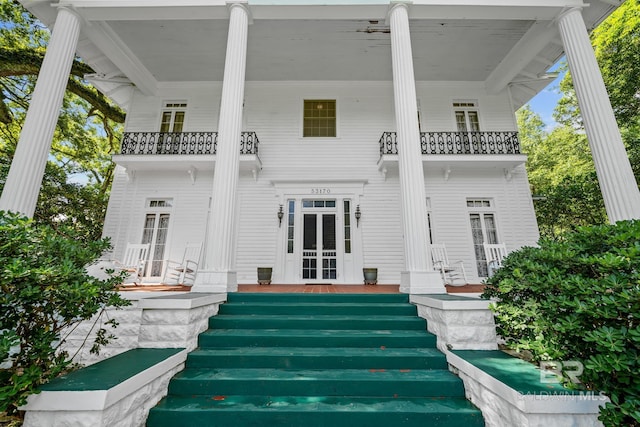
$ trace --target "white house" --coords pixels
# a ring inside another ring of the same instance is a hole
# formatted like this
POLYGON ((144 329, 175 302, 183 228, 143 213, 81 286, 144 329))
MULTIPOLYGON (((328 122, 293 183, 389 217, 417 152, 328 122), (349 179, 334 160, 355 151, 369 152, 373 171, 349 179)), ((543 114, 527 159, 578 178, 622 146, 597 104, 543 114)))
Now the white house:
POLYGON ((72 57, 77 54, 97 71, 86 79, 128 111, 127 118, 104 229, 115 245, 115 258, 121 257, 128 243, 151 243, 144 281, 159 282, 165 260, 180 258, 187 243, 203 244, 195 291, 234 291, 239 283, 256 283, 256 267, 272 267, 274 283, 362 284, 362 267, 377 267, 379 283, 400 283, 402 291, 412 293, 444 293, 443 281, 429 257, 431 243, 445 243, 450 260, 462 260, 470 283, 478 283, 488 274, 482 243, 504 243, 508 251, 537 242, 538 232, 514 112, 549 83, 548 68, 566 53, 611 221, 640 217, 640 197, 587 34, 622 2, 613 0, 465 0, 237 0, 25 0, 20 2, 54 30, 16 155, 0 203, 0 207, 32 215, 72 57))

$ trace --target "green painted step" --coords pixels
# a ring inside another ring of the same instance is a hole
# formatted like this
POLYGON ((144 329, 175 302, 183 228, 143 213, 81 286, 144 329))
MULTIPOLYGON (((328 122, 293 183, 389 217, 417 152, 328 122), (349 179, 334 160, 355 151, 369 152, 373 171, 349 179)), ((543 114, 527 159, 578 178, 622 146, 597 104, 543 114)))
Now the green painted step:
POLYGON ((138 374, 184 350, 183 348, 169 348, 165 349, 147 348, 136 348, 124 352, 78 370, 73 370, 54 379, 48 383, 38 386, 39 391, 71 391, 108 390, 128 380, 138 374))
POLYGON ((426 324, 405 294, 257 294, 231 293, 217 315, 209 320, 209 329, 198 336, 200 347, 188 354, 185 369, 171 380, 168 394, 150 413, 147 423, 148 427, 207 426, 369 427, 376 426, 484 426, 481 412, 465 399, 462 381, 449 371, 444 354, 437 350, 435 337, 426 331, 426 324))
POLYGON ((255 330, 251 329, 220 329, 214 330, 210 329, 200 334, 198 340, 200 348, 223 347, 320 347, 328 348, 343 347, 385 347, 402 348, 427 347, 435 345, 436 339, 434 335, 421 331, 409 330, 337 330, 259 329, 255 330))
POLYGON ((232 303, 245 302, 258 302, 263 303, 272 301, 276 301, 285 303, 290 302, 302 302, 323 303, 327 302, 350 303, 409 303, 409 296, 406 294, 341 294, 337 293, 333 294, 291 293, 236 293, 228 293, 228 302, 232 303))
POLYGON ((329 397, 297 396, 208 396, 176 396, 169 400, 164 400, 152 411, 148 420, 148 425, 161 425, 186 427, 195 426, 294 426, 315 427, 338 426, 361 427, 384 426, 423 427, 427 426, 466 427, 484 426, 484 422, 479 411, 463 398, 430 399, 404 398, 329 397))
POLYGON ((252 395, 279 396, 326 396, 395 397, 441 397, 448 396, 459 397, 464 395, 463 385, 457 376, 446 370, 384 370, 380 369, 362 370, 291 370, 251 369, 192 369, 179 373, 171 382, 169 393, 175 395, 240 395, 250 390, 252 395))
POLYGON ((282 302, 278 301, 264 302, 244 302, 224 304, 220 308, 219 314, 230 315, 242 314, 269 315, 287 314, 292 315, 296 314, 305 315, 397 315, 416 316, 417 312, 416 308, 406 302, 402 303, 394 302, 347 303, 335 301, 315 302, 302 301, 300 302, 282 302))
POLYGON ((188 368, 243 368, 310 369, 447 369, 447 363, 444 354, 434 348, 315 348, 293 347, 245 347, 242 348, 196 349, 188 355, 186 363, 188 368))
POLYGON ((388 330, 392 329, 417 330, 422 331, 426 330, 426 320, 413 316, 403 316, 375 315, 371 316, 343 315, 266 315, 258 314, 236 315, 222 314, 210 318, 209 327, 213 329, 317 329, 321 328, 335 330, 344 329, 357 329, 368 330, 383 329, 388 330))

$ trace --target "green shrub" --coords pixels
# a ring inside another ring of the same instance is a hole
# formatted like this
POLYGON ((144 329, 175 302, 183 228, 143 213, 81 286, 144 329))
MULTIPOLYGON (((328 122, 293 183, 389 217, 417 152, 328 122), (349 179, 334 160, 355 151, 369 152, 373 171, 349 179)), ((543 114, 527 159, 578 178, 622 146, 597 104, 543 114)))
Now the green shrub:
MULTIPOLYGON (((122 276, 114 276, 106 280, 100 280, 87 274, 85 266, 95 261, 110 245, 106 239, 95 241, 86 241, 73 230, 39 225, 24 217, 0 211, 0 354, 0 362, 4 362, 0 371, 0 412, 15 413, 17 409, 36 388, 70 367, 72 357, 59 349, 65 338, 60 334, 82 321, 90 318, 108 306, 120 307, 129 304, 114 291, 117 284, 122 282, 122 276)), ((110 337, 102 330, 97 333, 98 342, 94 342, 94 352, 110 337)))
POLYGON ((495 299, 494 308, 498 334, 506 340, 507 346, 530 354, 533 360, 578 361, 584 365, 584 371, 579 378, 587 389, 603 392, 612 399, 601 411, 600 418, 606 426, 640 426, 640 221, 622 221, 614 225, 582 227, 555 240, 541 240, 538 248, 526 247, 509 255, 500 269, 487 282, 488 286, 482 297, 495 299))

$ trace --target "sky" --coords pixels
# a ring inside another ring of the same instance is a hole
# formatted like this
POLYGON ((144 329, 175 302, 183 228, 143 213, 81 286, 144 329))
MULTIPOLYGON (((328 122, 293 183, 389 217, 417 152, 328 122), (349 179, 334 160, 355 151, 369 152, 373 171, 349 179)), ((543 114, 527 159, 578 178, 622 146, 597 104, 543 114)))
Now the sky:
MULTIPOLYGON (((559 89, 559 85, 566 72, 560 72, 557 78, 550 82, 546 88, 529 101, 529 105, 534 112, 540 115, 548 130, 556 126, 557 122, 553 118, 553 111, 557 103, 561 96, 559 89)), ((564 58, 549 69, 549 72, 553 72, 562 67, 564 58)))

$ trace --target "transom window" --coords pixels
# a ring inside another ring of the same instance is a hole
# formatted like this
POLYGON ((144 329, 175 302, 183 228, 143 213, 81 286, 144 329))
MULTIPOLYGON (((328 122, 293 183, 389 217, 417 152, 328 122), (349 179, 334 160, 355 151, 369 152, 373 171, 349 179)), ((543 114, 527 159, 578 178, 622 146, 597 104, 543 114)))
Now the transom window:
POLYGON ((303 200, 303 208, 335 208, 336 206, 336 200, 303 200))
POLYGON ((162 120, 160 128, 160 132, 182 132, 184 123, 187 105, 185 102, 166 102, 162 114, 162 120))
POLYGON ((172 207, 172 199, 151 199, 153 200, 149 200, 148 206, 151 208, 172 207))
POLYGON ((480 208, 482 207, 489 208, 491 207, 491 200, 487 199, 467 199, 467 207, 471 207, 480 208))
POLYGON ((303 137, 336 137, 336 100, 304 100, 303 137))
POLYGON ((453 106, 455 107, 470 108, 468 107, 474 108, 476 107, 476 103, 473 101, 455 101, 454 103, 453 101, 453 106))

